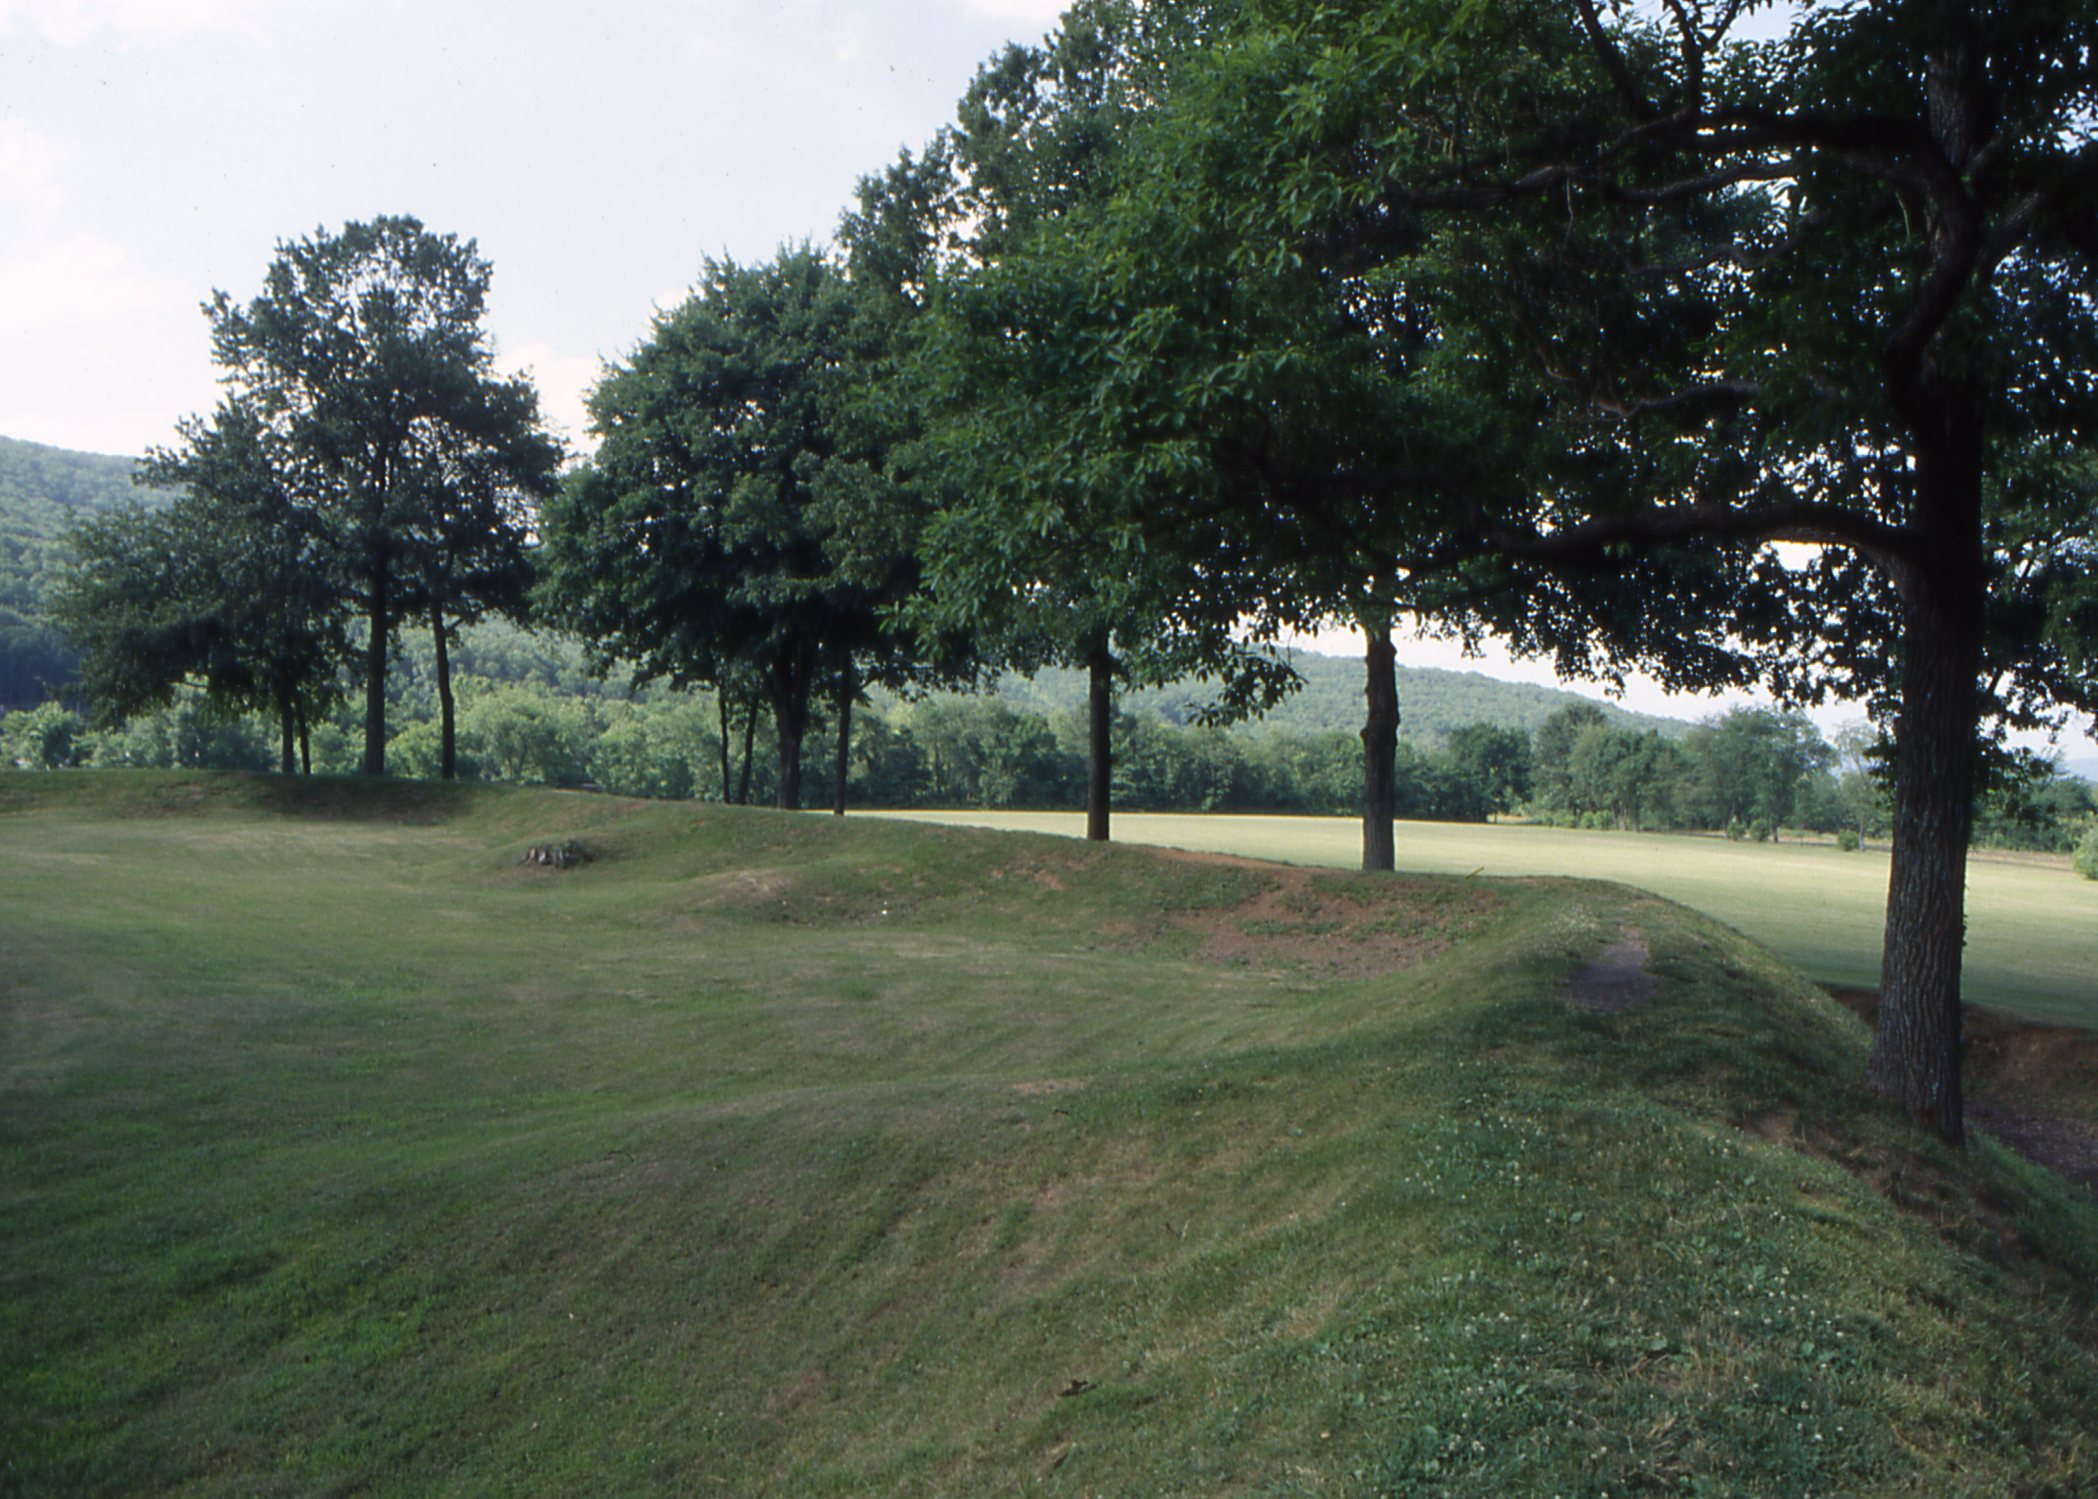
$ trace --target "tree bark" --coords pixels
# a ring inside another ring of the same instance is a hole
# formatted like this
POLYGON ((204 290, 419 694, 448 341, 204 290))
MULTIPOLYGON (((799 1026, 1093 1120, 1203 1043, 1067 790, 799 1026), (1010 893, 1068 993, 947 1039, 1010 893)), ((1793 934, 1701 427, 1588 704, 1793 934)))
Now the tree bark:
POLYGON ((441 780, 448 782, 456 779, 456 738, 455 705, 451 682, 447 635, 440 606, 433 604, 431 619, 435 651, 435 664, 441 723, 441 780))
POLYGON ((383 572, 374 581, 368 616, 369 628, 366 657, 365 741, 361 773, 368 776, 383 776, 386 772, 386 685, 389 651, 388 595, 383 572))
POLYGON ((801 805, 801 754, 809 717, 809 697, 807 689, 784 685, 774 689, 773 707, 778 745, 778 766, 779 776, 777 806, 780 810, 798 811, 801 805))
POLYGON ((1090 841, 1108 841, 1110 837, 1110 813, 1112 765, 1112 719, 1114 696, 1114 657, 1105 645, 1096 648, 1088 657, 1088 770, 1086 838, 1090 841))
POLYGON ((718 684, 716 688, 721 788, 721 800, 725 806, 733 801, 733 789, 731 775, 731 720, 726 689, 718 684))
POLYGON ((1972 416, 1957 411, 1922 425, 1916 446, 1917 526, 1929 540, 1928 563, 1905 580, 1901 707, 1897 726, 1892 848, 1880 996, 1868 1075, 1873 1090, 1899 1103, 1911 1118, 1956 1146, 1964 1142, 1961 986, 1964 933, 1965 866, 1972 826, 1986 586, 1981 519, 1981 424, 1977 402, 1972 416))
POLYGON ((857 687, 856 676, 849 664, 842 674, 837 706, 838 720, 838 735, 833 794, 833 814, 842 818, 846 812, 849 771, 850 730, 857 687))
POLYGON ((746 697, 743 748, 742 753, 743 761, 736 801, 740 805, 748 805, 750 801, 754 762, 754 748, 758 699, 754 692, 746 697))
POLYGON ((281 726, 280 749, 280 773, 288 778, 295 773, 295 760, 296 712, 292 694, 279 692, 277 703, 281 726))
POLYGON ((1389 617, 1377 618, 1365 614, 1359 619, 1368 641, 1366 656, 1365 719, 1361 737, 1364 748, 1363 843, 1362 866, 1367 871, 1393 871, 1395 865, 1396 753, 1399 724, 1399 707, 1396 683, 1396 654, 1389 617))
POLYGON ((297 728, 301 773, 308 778, 312 775, 310 729, 305 707, 302 703, 297 709, 297 728))

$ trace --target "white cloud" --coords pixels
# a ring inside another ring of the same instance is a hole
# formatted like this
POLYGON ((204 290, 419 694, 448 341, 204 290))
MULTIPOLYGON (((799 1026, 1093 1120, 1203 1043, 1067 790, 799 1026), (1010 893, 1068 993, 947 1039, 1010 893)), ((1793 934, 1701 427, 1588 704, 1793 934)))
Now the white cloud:
POLYGON ((63 196, 57 181, 57 168, 65 154, 62 148, 18 119, 0 120, 0 204, 12 204, 46 219, 58 210, 63 196))
POLYGON ((69 46, 80 45, 107 31, 131 39, 151 40, 235 28, 259 7, 260 0, 0 0, 0 36, 20 27, 34 30, 53 43, 69 46))
POLYGON ((182 296, 171 280, 131 270, 125 250, 91 234, 79 233, 57 243, 0 261, 0 335, 48 335, 110 326, 141 313, 178 304, 182 296))
POLYGON ((538 391, 541 409, 552 429, 579 452, 594 446, 589 436, 585 396, 602 372, 602 362, 595 357, 562 357, 546 344, 533 342, 497 359, 503 373, 529 375, 538 391))

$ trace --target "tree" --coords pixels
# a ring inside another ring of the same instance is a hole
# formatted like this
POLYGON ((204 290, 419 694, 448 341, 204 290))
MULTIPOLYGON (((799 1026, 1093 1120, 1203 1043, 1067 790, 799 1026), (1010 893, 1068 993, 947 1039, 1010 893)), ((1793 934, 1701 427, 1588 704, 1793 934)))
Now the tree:
POLYGON ((1693 767, 1692 798, 1695 816, 1702 825, 1714 827, 1761 820, 1776 834, 1785 822, 1794 818, 1804 779, 1828 770, 1836 755, 1805 714, 1757 708, 1736 708, 1706 721, 1687 736, 1684 744, 1693 767))
POLYGON ((1461 725, 1449 734, 1447 748, 1457 774, 1478 788, 1478 794, 1489 816, 1511 811, 1529 796, 1532 782, 1532 742, 1526 733, 1485 723, 1461 725))
MULTIPOLYGON (((1644 660, 1685 685, 1729 685, 1760 670, 1780 692, 1809 701, 1834 691, 1870 699, 1895 727, 1894 862, 1871 1084, 1951 1141, 1963 1137, 1959 1073, 1961 889, 1983 722, 2042 723, 2052 702, 2098 707, 2089 661, 2094 507, 2085 456, 2098 318, 2087 289, 2098 247, 2093 5, 1923 0, 1808 8, 1781 43, 1732 42, 1740 4, 1671 3, 1659 22, 1583 0, 1449 10, 1420 0, 1353 0, 1314 8, 1248 0, 1230 37, 1198 60, 1209 84, 1177 82, 1158 138, 1177 217, 1202 226, 1160 252, 1197 255, 1211 278, 1305 267, 1340 299, 1379 279, 1418 289, 1434 308, 1437 379, 1470 401, 1524 414, 1522 437, 1489 425, 1478 456, 1403 494, 1432 498, 1444 544, 1394 561, 1460 582, 1455 598, 1524 649, 1550 649, 1571 667, 1644 660), (1822 548, 1802 566, 1767 550, 1787 540, 1822 548), (1516 486, 1483 484, 1497 466, 1521 476, 1516 486)), ((1173 340, 1139 303, 1096 369, 1148 342, 1181 370, 1162 398, 1183 397, 1221 367, 1173 340)), ((1149 224, 1168 194, 1147 178, 1131 218, 1149 224)))
POLYGON ((542 599, 549 612, 590 639, 602 662, 632 660, 641 677, 713 685, 725 696, 743 680, 756 683, 771 708, 777 738, 779 806, 799 807, 802 752, 814 694, 827 682, 837 691, 841 726, 862 683, 905 675, 913 658, 882 614, 909 577, 908 526, 899 526, 877 452, 855 449, 849 420, 847 348, 855 312, 853 286, 823 254, 803 246, 755 268, 709 261, 696 295, 658 318, 651 338, 623 364, 609 368, 589 399, 601 448, 546 511, 542 599))
POLYGON ((551 491, 561 450, 542 430, 530 383, 495 375, 493 350, 481 325, 492 272, 474 242, 429 232, 414 217, 384 217, 280 244, 260 294, 243 306, 222 290, 206 305, 222 380, 259 424, 268 461, 284 490, 325 520, 337 586, 364 620, 365 774, 385 773, 387 675, 395 629, 406 619, 427 615, 439 639, 441 689, 449 684, 441 653, 448 627, 487 608, 514 609, 524 510, 551 491))
POLYGON ((339 702, 338 670, 348 651, 324 533, 318 516, 291 493, 270 456, 267 432, 253 410, 236 398, 222 405, 210 421, 185 421, 178 450, 156 452, 140 467, 140 481, 183 490, 165 509, 132 508, 90 521, 75 533, 78 563, 57 596, 55 611, 83 653, 83 681, 96 723, 106 726, 171 703, 179 686, 194 682, 220 713, 270 712, 279 722, 281 772, 290 774, 307 725, 339 702))
POLYGON ((1192 676, 1221 679, 1216 714, 1225 718, 1272 701, 1294 683, 1286 665, 1243 642, 1247 575, 1216 528, 1184 531, 1167 547, 1127 522, 1149 475, 1111 462, 1077 355, 1112 309, 1087 299, 1088 267, 1061 256, 1070 230, 1111 193, 1125 129, 1157 100, 1173 59, 1206 29, 1209 7, 1079 0, 1040 48, 1010 47, 981 69, 959 110, 959 126, 938 148, 954 162, 954 190, 925 202, 945 216, 927 238, 953 241, 952 253, 935 259, 934 311, 917 365, 933 430, 919 461, 947 478, 949 501, 926 529, 925 555, 932 584, 915 602, 920 625, 975 635, 1001 664, 1025 672, 1052 664, 1088 672, 1087 837, 1109 837, 1116 691, 1124 685, 1192 676), (1016 280, 1003 264, 1019 256, 1030 269, 1016 280))

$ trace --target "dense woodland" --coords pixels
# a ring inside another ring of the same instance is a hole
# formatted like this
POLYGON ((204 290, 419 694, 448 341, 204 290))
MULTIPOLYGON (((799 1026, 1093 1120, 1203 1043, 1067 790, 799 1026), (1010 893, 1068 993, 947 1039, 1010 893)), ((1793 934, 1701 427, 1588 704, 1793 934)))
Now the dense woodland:
MULTIPOLYGON (((1107 838, 1116 797, 1149 791, 1129 692, 1195 680, 1204 726, 1256 719, 1302 684, 1275 640, 1342 622, 1367 639, 1357 782, 1366 869, 1393 867, 1393 818, 1435 767, 1402 754, 1395 642, 1411 626, 1506 642, 1589 678, 1639 667, 1678 687, 1767 686, 1788 702, 1863 701, 1874 727, 1838 755, 1783 714, 1712 722, 1679 742, 1554 719, 1528 740, 1529 800, 1546 813, 1631 827, 1706 825, 1776 834, 1810 805, 1868 833, 1872 811, 1842 780, 1880 766, 1893 863, 1871 1082, 1950 1142, 1962 1140, 1959 981, 1968 847, 2064 792, 2002 750, 2006 735, 2098 709, 2098 458, 2087 445, 2098 402, 2098 21, 2087 5, 1927 1, 1802 6, 1778 37, 1743 34, 1735 0, 1673 0, 1658 11, 1558 0, 1462 9, 1423 3, 1078 0, 1046 41, 987 60, 943 132, 861 180, 829 245, 789 245, 764 264, 705 261, 696 286, 592 391, 593 453, 564 467, 527 383, 498 376, 481 320, 492 269, 475 244, 394 216, 282 243, 251 301, 218 292, 206 308, 225 399, 143 468, 175 501, 88 522, 58 599, 96 724, 123 723, 198 691, 220 712, 269 714, 279 769, 311 768, 339 708, 358 704, 358 769, 461 771, 478 711, 451 655, 480 619, 537 620, 582 639, 595 669, 712 695, 725 786, 764 744, 778 806, 802 806, 804 767, 826 765, 839 812, 875 739, 910 745, 882 786, 938 784, 967 734, 918 726, 918 698, 1055 667, 1084 674, 1083 713, 992 735, 1038 746, 1026 793, 1073 793, 1068 762, 1082 744, 1088 837, 1107 838), (435 747, 400 730, 401 647, 428 640, 435 747)), ((1173 739, 1190 764, 1234 739, 1173 739)), ((1222 805, 1225 766, 1195 779, 1222 805)))

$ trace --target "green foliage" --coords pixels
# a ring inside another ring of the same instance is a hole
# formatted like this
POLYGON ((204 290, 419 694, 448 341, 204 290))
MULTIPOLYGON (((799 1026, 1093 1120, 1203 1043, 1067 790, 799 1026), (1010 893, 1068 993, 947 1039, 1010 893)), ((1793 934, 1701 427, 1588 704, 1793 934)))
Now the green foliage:
POLYGON ((1857 830, 1845 826, 1837 831, 1837 840, 1839 848, 1846 852, 1857 852, 1861 846, 1861 840, 1857 830))
POLYGON ((54 700, 32 709, 0 714, 0 754, 8 768, 32 770, 56 770, 82 764, 86 726, 81 717, 54 700))
POLYGON ((2074 868, 2086 879, 2098 880, 2098 822, 2086 827, 2076 845, 2073 857, 2074 868))
POLYGON ((869 680, 907 686, 927 669, 883 618, 914 578, 907 493, 883 479, 881 437, 856 420, 851 339, 865 330, 853 287, 826 256, 804 246, 755 268, 710 261, 697 294, 657 320, 652 336, 625 364, 610 369, 591 395, 591 415, 603 444, 545 512, 541 600, 548 613, 590 640, 601 662, 631 661, 642 678, 763 692, 778 736, 780 797, 798 805, 801 747, 819 689, 852 698, 869 680))
POLYGON ((1741 707, 1713 717, 1690 731, 1682 743, 1688 759, 1688 777, 1681 793, 1687 818, 1695 825, 1710 827, 1741 821, 1763 825, 1766 837, 1784 825, 1816 824, 1821 819, 1802 816, 1809 789, 1822 783, 1837 756, 1804 713, 1741 707))
POLYGON ((50 617, 51 597, 75 556, 69 534, 87 519, 142 502, 150 506, 166 503, 169 493, 135 486, 136 465, 130 459, 90 455, 0 437, 0 710, 35 707, 48 696, 71 688, 79 656, 50 617))
POLYGON ((221 715, 269 711, 281 721, 281 768, 290 772, 296 726, 326 712, 340 696, 336 678, 348 650, 324 519, 301 501, 271 454, 269 438, 255 412, 235 399, 222 406, 210 422, 185 422, 180 453, 156 453, 140 471, 154 482, 182 489, 173 502, 155 511, 133 506, 87 522, 73 533, 79 559, 53 600, 53 611, 83 653, 83 684, 97 723, 108 726, 169 703, 180 686, 195 683, 221 715))
POLYGON ((1177 60, 1202 34, 1210 8, 1088 0, 1069 8, 1041 47, 1011 47, 978 72, 949 143, 959 180, 941 208, 956 250, 945 258, 911 368, 928 432, 913 461, 941 477, 942 506, 926 530, 924 552, 931 585, 913 600, 913 616, 924 628, 968 631, 1001 663, 1028 672, 1046 665, 1093 668, 1125 685, 1154 685, 1190 677, 1217 684, 1205 708, 1224 721, 1278 701, 1295 683, 1284 661, 1247 643, 1244 622, 1277 596, 1246 549, 1215 524, 1154 525, 1149 502, 1193 473, 1172 433, 1132 440, 1128 380, 1103 378, 1099 355, 1132 305, 1096 278, 1082 233, 1119 183, 1126 134, 1160 104, 1177 60))
POLYGON ((383 217, 278 245, 261 293, 245 305, 218 291, 208 306, 214 354, 230 396, 213 425, 193 424, 159 466, 212 501, 226 496, 212 469, 212 442, 236 423, 253 428, 249 471, 266 475, 317 529, 338 609, 354 609, 364 623, 365 773, 385 770, 385 681, 396 630, 406 621, 425 620, 441 634, 486 612, 519 613, 525 596, 524 548, 533 505, 552 490, 562 450, 541 426, 535 393, 526 379, 498 376, 483 319, 493 270, 473 242, 429 231, 413 217, 383 217))

